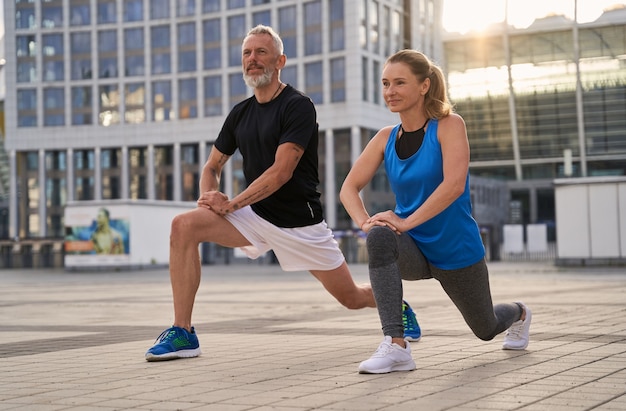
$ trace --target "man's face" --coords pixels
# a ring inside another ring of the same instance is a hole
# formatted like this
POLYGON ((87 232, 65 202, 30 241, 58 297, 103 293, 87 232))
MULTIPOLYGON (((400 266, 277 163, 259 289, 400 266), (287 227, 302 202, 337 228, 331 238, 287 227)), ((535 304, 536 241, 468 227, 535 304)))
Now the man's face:
POLYGON ((272 37, 268 34, 257 34, 248 36, 244 41, 242 48, 242 62, 243 76, 244 80, 249 87, 257 88, 269 85, 276 70, 279 59, 278 51, 276 49, 272 37))

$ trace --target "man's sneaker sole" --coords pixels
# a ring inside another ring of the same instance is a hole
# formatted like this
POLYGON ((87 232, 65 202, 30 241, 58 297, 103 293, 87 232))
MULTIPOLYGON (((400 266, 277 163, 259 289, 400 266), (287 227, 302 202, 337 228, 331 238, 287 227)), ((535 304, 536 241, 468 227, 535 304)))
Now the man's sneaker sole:
POLYGON ((404 339, 407 341, 412 342, 416 342, 421 340, 421 336, 416 338, 406 335, 404 335, 404 339))
POLYGON ((180 350, 178 351, 165 353, 160 355, 156 355, 151 353, 146 353, 145 359, 150 362, 163 361, 178 359, 183 358, 192 358, 201 355, 200 347, 196 349, 188 350, 180 350))

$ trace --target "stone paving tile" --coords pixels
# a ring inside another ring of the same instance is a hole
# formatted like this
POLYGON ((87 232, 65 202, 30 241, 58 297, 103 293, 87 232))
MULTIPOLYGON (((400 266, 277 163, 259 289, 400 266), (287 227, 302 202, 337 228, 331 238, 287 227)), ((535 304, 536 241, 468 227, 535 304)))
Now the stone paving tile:
MULTIPOLYGON (((199 358, 148 364, 142 356, 171 318, 171 293, 167 270, 83 273, 39 270, 0 270, 0 410, 215 410, 224 411, 377 410, 407 409, 414 410, 626 410, 626 269, 615 267, 564 268, 538 263, 490 263, 492 292, 495 302, 522 300, 534 310, 528 351, 501 351, 501 336, 487 343, 474 337, 435 280, 405 283, 405 296, 416 311, 425 336, 411 346, 418 370, 384 375, 361 375, 356 372, 357 363, 370 356, 382 338, 375 309, 348 311, 337 304, 308 273, 283 273, 276 267, 251 264, 236 266, 205 266, 194 315, 203 353, 199 358)), ((367 282, 367 266, 352 266, 356 282, 367 282)))

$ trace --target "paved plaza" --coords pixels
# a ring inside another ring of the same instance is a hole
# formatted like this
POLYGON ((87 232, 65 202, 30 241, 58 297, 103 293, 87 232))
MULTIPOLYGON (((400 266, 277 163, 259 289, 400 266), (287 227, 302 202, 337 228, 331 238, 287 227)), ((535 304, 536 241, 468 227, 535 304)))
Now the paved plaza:
MULTIPOLYGON (((626 410, 626 267, 558 267, 544 263, 489 263, 494 302, 524 301, 532 310, 531 343, 526 351, 501 351, 502 335, 487 343, 475 338, 436 281, 405 282, 405 296, 415 310, 424 334, 421 341, 412 343, 416 371, 367 376, 357 372, 358 363, 371 355, 382 339, 376 309, 348 310, 339 305, 308 272, 284 273, 275 265, 250 264, 205 266, 193 320, 204 352, 199 358, 152 363, 144 361, 144 353, 172 320, 171 294, 167 269, 120 271, 72 272, 61 270, 0 270, 0 410, 256 410, 298 411, 309 410, 626 410)), ((356 282, 368 282, 366 265, 351 266, 356 282)))

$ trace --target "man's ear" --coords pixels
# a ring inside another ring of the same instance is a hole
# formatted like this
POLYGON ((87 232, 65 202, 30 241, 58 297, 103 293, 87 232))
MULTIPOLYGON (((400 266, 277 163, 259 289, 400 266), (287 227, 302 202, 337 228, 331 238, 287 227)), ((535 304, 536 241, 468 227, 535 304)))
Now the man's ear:
POLYGON ((282 54, 278 57, 276 66, 278 67, 276 68, 280 70, 285 66, 286 62, 286 56, 283 54, 282 54))

